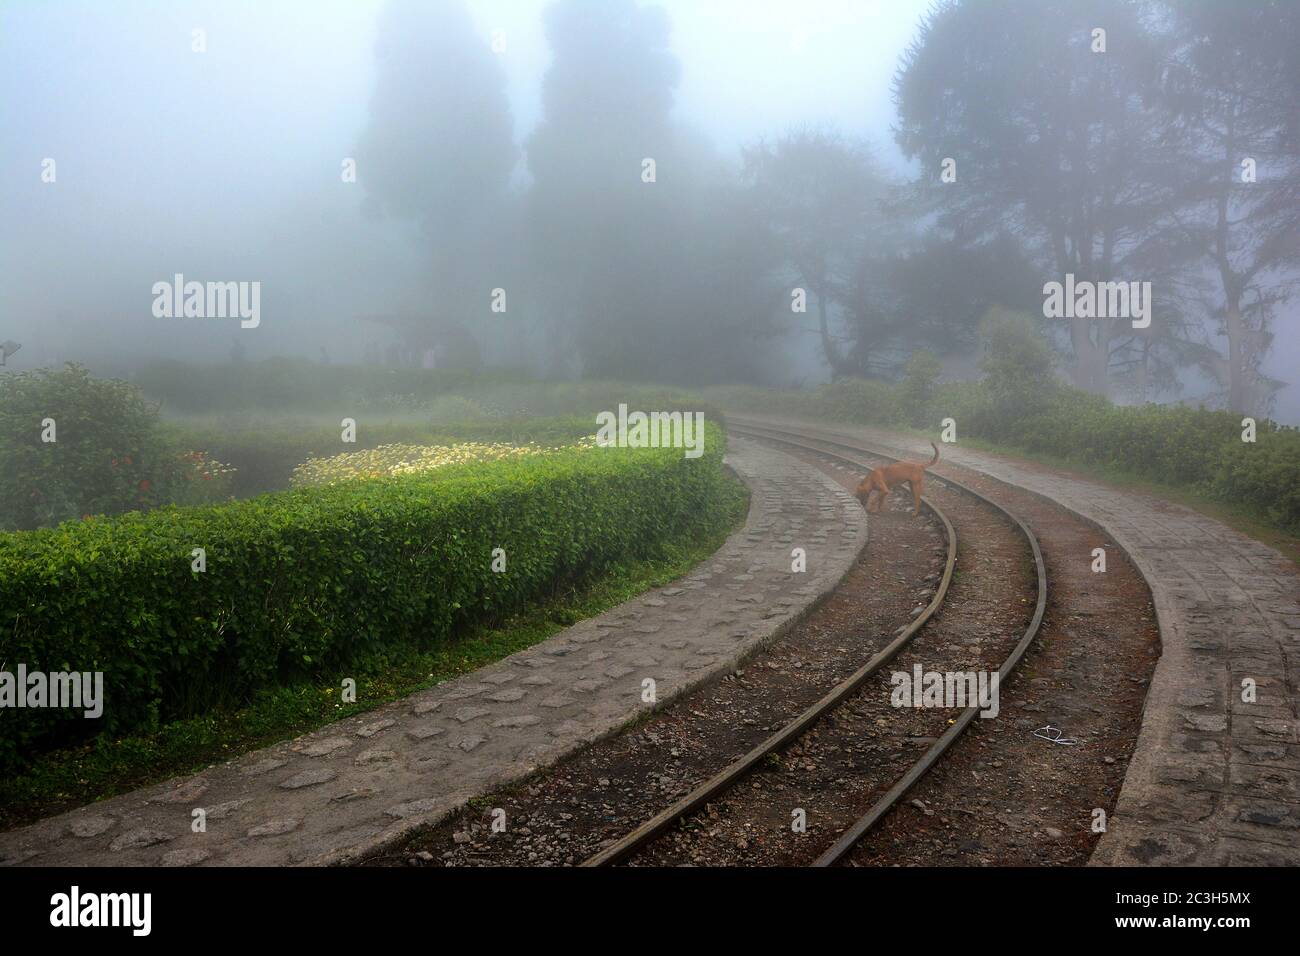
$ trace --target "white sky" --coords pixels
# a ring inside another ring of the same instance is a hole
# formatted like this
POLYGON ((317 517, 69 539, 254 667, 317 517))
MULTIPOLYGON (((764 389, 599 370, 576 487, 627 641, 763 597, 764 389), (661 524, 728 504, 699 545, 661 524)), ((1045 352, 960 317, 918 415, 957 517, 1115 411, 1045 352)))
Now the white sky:
MULTIPOLYGON (((205 275, 243 275, 269 261, 281 268, 282 308, 319 315, 375 310, 348 297, 368 268, 418 276, 420 264, 407 235, 355 223, 357 193, 337 190, 339 164, 365 125, 373 82, 374 27, 380 0, 0 0, 0 335, 29 343, 24 364, 76 357, 60 343, 71 328, 82 338, 136 328, 120 308, 159 277, 159 261, 205 275), (345 290, 324 290, 309 280, 323 269, 358 276, 345 290), (60 161, 57 191, 38 183, 39 163, 47 155, 60 161), (206 28, 208 52, 199 57, 190 51, 190 30, 206 28), (317 248, 333 226, 343 237, 323 254, 317 248)), ((729 155, 741 144, 801 123, 830 123, 875 142, 885 163, 904 169, 891 137, 891 77, 930 0, 659 0, 673 23, 672 44, 683 68, 676 113, 729 155)), ((539 119, 539 82, 550 60, 540 17, 549 0, 468 0, 484 42, 501 29, 516 131, 521 140, 539 119)), ((1294 308, 1280 322, 1270 370, 1284 379, 1295 377, 1285 357, 1298 351, 1294 308)), ((195 341, 194 330, 158 332, 154 323, 150 343, 163 351, 195 341)), ((1300 421, 1300 388, 1292 386, 1279 398, 1280 419, 1300 421)), ((204 347, 227 350, 229 336, 223 331, 204 347)))

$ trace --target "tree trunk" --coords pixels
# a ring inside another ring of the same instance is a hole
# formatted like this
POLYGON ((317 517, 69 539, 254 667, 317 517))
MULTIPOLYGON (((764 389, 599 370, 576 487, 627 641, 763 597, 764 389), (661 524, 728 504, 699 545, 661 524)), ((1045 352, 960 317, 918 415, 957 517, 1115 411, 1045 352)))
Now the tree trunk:
POLYGON ((832 381, 842 377, 844 363, 830 335, 825 296, 818 290, 814 290, 817 300, 820 337, 824 353, 830 369, 832 381))
POLYGON ((1072 382, 1077 388, 1103 395, 1108 394, 1109 337, 1097 319, 1075 318, 1070 320, 1069 330, 1075 361, 1069 372, 1072 382), (1100 341, 1094 343, 1092 333, 1095 326, 1100 341))

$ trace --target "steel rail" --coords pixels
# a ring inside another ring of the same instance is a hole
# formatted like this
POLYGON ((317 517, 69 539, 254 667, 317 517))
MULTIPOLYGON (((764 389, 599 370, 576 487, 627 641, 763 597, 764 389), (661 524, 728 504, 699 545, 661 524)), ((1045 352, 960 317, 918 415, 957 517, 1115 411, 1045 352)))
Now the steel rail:
POLYGON ((732 786, 751 771, 768 755, 782 749, 803 734, 809 727, 855 692, 867 680, 911 642, 914 636, 933 616, 942 604, 950 585, 957 555, 957 537, 949 518, 924 496, 921 503, 940 520, 944 527, 947 541, 947 553, 945 567, 934 596, 926 608, 887 645, 867 662, 792 721, 717 774, 655 816, 580 864, 584 867, 606 866, 618 862, 666 831, 678 820, 693 813, 732 786))
MULTIPOLYGON (((847 855, 866 833, 879 823, 928 771, 933 768, 949 748, 973 722, 981 708, 967 707, 959 717, 888 791, 884 794, 812 864, 818 868, 833 865, 847 855)), ((1046 570, 1038 540, 1022 520, 1001 506, 958 481, 935 474, 937 479, 984 501, 1008 517, 1026 537, 1032 549, 1038 585, 1038 598, 1034 614, 1024 634, 998 670, 1000 687, 1019 663, 1037 635, 1045 612, 1047 593, 1046 570)), ((794 435, 861 454, 892 458, 869 448, 812 433, 738 420, 729 420, 730 430, 784 442, 780 436, 794 435)), ((800 442, 796 445, 812 448, 800 442)))

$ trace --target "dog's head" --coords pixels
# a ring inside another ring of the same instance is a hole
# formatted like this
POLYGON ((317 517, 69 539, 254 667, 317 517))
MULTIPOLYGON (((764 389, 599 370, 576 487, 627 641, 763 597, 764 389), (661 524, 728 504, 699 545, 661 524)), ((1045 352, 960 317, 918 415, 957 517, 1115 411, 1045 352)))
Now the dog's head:
POLYGON ((854 492, 854 496, 862 505, 865 510, 868 506, 871 488, 868 478, 864 478, 858 485, 854 492))

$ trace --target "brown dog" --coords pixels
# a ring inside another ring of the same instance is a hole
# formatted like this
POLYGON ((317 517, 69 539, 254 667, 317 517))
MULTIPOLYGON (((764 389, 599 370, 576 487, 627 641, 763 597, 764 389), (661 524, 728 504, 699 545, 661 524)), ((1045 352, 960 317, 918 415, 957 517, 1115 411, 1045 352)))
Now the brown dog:
POLYGON ((873 469, 857 488, 855 494, 868 513, 879 513, 885 498, 891 491, 891 484, 896 485, 905 481, 909 484, 914 500, 914 514, 919 517, 925 470, 933 466, 939 459, 940 455, 936 445, 930 442, 935 454, 928 463, 905 461, 901 461, 873 469), (874 508, 870 505, 873 492, 878 494, 874 508))

